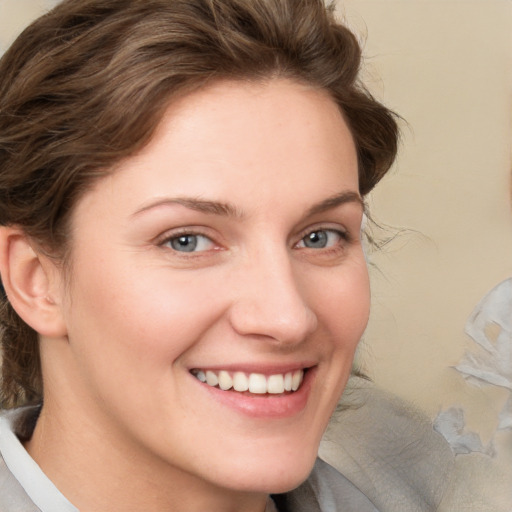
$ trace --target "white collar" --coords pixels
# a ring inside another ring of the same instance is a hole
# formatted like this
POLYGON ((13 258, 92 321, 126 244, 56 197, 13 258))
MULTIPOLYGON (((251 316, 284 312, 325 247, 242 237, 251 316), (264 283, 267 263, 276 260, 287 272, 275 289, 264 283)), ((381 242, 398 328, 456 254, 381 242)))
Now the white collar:
POLYGON ((7 467, 26 492, 29 497, 41 512, 80 512, 60 492, 31 457, 25 449, 13 431, 15 423, 31 409, 24 408, 0 413, 0 451, 7 467))

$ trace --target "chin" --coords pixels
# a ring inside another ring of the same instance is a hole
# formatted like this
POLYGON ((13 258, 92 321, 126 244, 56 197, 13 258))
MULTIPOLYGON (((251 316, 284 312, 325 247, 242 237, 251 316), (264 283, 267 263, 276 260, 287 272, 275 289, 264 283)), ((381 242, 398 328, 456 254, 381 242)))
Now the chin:
POLYGON ((288 474, 282 474, 274 479, 266 485, 265 492, 269 494, 282 494, 293 490, 300 486, 309 476, 314 466, 314 459, 311 464, 306 467, 303 471, 289 471, 288 474))
POLYGON ((296 488, 306 480, 311 472, 316 461, 317 451, 307 451, 300 447, 296 449, 295 453, 286 455, 278 453, 269 456, 263 460, 253 460, 252 462, 246 459, 243 463, 243 470, 236 470, 232 473, 238 477, 230 479, 232 484, 237 490, 269 494, 278 494, 287 492, 296 488))

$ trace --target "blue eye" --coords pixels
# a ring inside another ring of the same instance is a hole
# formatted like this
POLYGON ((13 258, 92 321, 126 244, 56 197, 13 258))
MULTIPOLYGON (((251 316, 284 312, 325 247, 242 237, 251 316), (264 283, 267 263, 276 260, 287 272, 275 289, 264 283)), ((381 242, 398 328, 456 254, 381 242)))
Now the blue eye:
POLYGON ((299 246, 308 248, 317 249, 322 249, 334 246, 340 242, 340 240, 344 238, 343 234, 338 231, 332 230, 323 229, 319 229, 311 232, 304 236, 300 242, 299 241, 299 246))
POLYGON ((204 251, 208 250, 212 248, 214 244, 209 238, 203 235, 193 234, 183 234, 169 239, 167 243, 174 250, 180 252, 197 252, 204 251))

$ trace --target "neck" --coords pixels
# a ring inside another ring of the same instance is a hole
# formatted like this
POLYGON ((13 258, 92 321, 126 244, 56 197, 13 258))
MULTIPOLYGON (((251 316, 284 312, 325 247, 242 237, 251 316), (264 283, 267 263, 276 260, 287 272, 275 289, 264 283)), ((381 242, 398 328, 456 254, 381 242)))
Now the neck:
POLYGON ((105 434, 101 424, 81 418, 77 414, 65 415, 62 408, 53 408, 45 402, 32 437, 26 444, 27 451, 67 499, 82 512, 106 512, 122 510, 126 512, 145 510, 168 512, 180 511, 197 512, 207 510, 222 512, 262 512, 266 510, 267 496, 260 493, 237 491, 215 485, 173 466, 168 462, 134 447, 130 451, 128 439, 105 434))

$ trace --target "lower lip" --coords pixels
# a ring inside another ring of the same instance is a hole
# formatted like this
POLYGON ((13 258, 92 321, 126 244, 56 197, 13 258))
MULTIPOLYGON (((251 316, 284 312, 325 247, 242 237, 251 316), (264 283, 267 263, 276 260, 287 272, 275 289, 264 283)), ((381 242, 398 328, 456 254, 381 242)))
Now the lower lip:
POLYGON ((310 368, 305 373, 303 381, 300 387, 297 391, 288 394, 280 395, 274 395, 268 394, 262 395, 241 393, 234 391, 224 391, 201 382, 197 378, 193 377, 198 384, 216 400, 220 402, 224 405, 244 415, 256 418, 287 418, 299 414, 306 406, 316 372, 316 368, 310 368))

